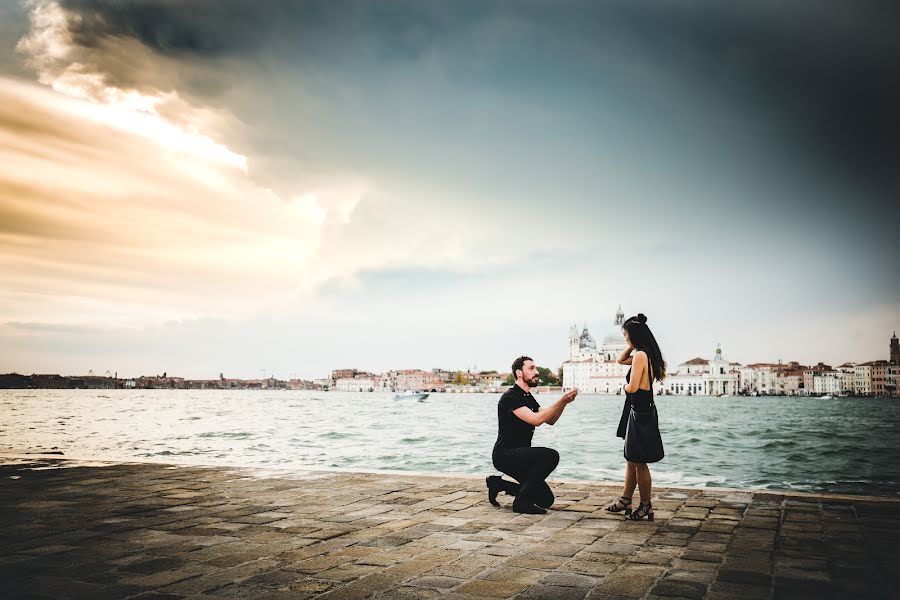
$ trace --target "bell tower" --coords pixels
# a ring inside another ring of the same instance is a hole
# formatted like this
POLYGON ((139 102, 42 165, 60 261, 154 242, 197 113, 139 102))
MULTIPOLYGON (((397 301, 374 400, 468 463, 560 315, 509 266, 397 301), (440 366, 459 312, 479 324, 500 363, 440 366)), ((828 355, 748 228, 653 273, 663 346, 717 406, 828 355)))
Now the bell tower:
POLYGON ((900 365, 900 341, 897 336, 895 331, 890 341, 890 360, 891 364, 896 365, 900 365))
POLYGON ((624 314, 621 305, 619 305, 615 318, 614 325, 621 328, 624 323, 624 314))
POLYGON ((580 348, 579 339, 579 335, 577 327, 574 323, 570 329, 569 336, 569 340, 570 358, 574 358, 578 356, 580 348))

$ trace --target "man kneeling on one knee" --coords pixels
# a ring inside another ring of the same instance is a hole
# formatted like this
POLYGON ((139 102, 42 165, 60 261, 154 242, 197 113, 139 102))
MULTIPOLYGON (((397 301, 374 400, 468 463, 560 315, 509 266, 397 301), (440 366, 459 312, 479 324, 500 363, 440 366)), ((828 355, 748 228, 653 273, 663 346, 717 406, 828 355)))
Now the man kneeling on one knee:
POLYGON ((515 497, 512 508, 516 512, 530 514, 544 514, 556 499, 545 480, 559 463, 559 452, 550 448, 531 446, 534 429, 544 423, 555 424, 568 404, 575 400, 578 390, 573 388, 549 406, 542 409, 529 390, 538 385, 538 369, 531 357, 521 356, 514 361, 512 367, 515 383, 501 398, 498 404, 498 437, 493 449, 492 460, 496 469, 513 478, 517 483, 508 481, 499 476, 488 476, 487 481, 489 501, 499 507, 496 497, 500 490, 515 497))

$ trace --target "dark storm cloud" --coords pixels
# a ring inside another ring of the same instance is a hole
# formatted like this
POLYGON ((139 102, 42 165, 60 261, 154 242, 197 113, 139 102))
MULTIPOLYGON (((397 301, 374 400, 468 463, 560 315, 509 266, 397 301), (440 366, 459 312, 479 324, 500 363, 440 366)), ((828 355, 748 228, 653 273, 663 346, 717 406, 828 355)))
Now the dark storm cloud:
POLYGON ((247 2, 243 0, 163 0, 123 2, 64 0, 63 5, 78 17, 69 26, 77 44, 90 49, 109 39, 133 38, 159 54, 189 59, 242 58, 256 61, 271 57, 293 64, 329 63, 336 56, 363 69, 374 64, 393 64, 415 59, 430 49, 449 61, 478 60, 485 78, 475 84, 517 89, 522 83, 539 88, 549 83, 568 89, 602 88, 610 83, 602 69, 591 69, 592 61, 647 65, 698 88, 697 92, 777 124, 802 144, 803 150, 833 169, 873 178, 868 181, 896 191, 898 179, 891 171, 900 158, 900 85, 900 3, 892 1, 826 1, 728 3, 708 1, 578 3, 574 2, 351 2, 336 0, 247 2), (501 39, 514 47, 499 47, 487 23, 514 23, 522 26, 521 35, 501 39), (569 56, 549 53, 545 47, 572 40, 569 56), (447 43, 464 32, 476 44, 463 46, 447 43))

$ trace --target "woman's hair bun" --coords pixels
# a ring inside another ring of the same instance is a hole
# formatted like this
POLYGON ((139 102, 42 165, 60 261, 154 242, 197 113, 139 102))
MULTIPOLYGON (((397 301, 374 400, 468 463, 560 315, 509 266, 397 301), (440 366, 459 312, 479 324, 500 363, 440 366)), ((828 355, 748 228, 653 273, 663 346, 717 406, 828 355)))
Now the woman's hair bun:
POLYGON ((637 318, 638 322, 642 324, 646 324, 647 320, 647 317, 642 313, 638 313, 637 318))

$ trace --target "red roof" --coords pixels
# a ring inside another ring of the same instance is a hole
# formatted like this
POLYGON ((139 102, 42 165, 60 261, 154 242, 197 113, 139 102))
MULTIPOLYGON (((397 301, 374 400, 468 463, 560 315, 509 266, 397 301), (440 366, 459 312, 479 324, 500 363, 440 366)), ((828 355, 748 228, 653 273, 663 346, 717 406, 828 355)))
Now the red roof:
POLYGON ((705 359, 701 358, 698 357, 685 362, 684 365, 708 365, 709 361, 705 359))

